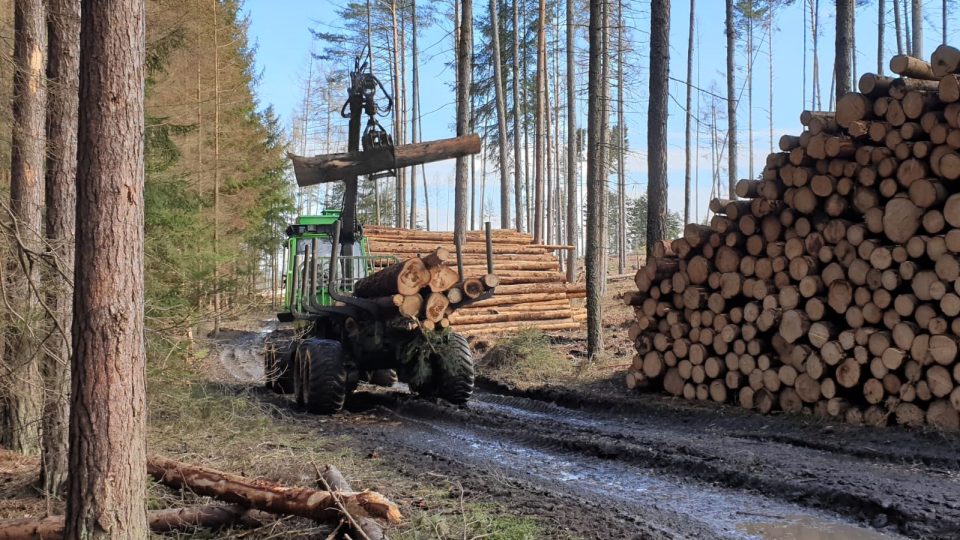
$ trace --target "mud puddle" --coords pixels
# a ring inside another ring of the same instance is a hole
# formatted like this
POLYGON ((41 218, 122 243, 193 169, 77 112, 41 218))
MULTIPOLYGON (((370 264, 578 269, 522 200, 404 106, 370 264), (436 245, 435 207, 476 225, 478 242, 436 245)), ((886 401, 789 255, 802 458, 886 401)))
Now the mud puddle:
MULTIPOLYGON (((401 388, 373 390, 363 387, 348 399, 348 410, 329 420, 298 413, 291 417, 306 430, 337 430, 351 439, 356 447, 390 463, 404 474, 430 481, 443 478, 458 482, 475 497, 500 503, 516 514, 537 516, 581 538, 688 538, 834 540, 875 540, 907 538, 960 538, 960 440, 917 431, 856 429, 814 424, 796 417, 765 417, 727 410, 692 409, 660 399, 623 409, 574 409, 522 396, 479 391, 464 409, 418 399, 401 388)), ((222 342, 221 364, 236 380, 256 384, 262 376, 260 342, 270 325, 257 332, 241 332, 222 342)), ((283 399, 263 393, 265 400, 283 399)))
MULTIPOLYGON (((727 489, 645 469, 625 462, 543 447, 515 440, 514 436, 492 428, 458 424, 429 416, 422 405, 409 403, 384 413, 402 420, 406 428, 385 433, 391 442, 430 453, 439 453, 468 467, 483 469, 493 478, 522 478, 547 492, 594 501, 621 516, 631 516, 642 524, 668 536, 737 539, 772 539, 789 538, 806 539, 892 540, 904 537, 859 526, 840 516, 744 491, 727 489)), ((502 396, 480 394, 470 407, 480 414, 512 414, 525 422, 552 423, 560 433, 564 424, 596 428, 597 419, 566 416, 563 423, 547 413, 504 406, 502 396)))

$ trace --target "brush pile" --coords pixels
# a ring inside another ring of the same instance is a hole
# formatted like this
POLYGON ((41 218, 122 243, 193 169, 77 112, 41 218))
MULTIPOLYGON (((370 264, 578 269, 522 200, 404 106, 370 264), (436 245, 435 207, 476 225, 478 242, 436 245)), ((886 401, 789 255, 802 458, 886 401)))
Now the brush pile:
MULTIPOLYGON (((517 331, 526 328, 536 328, 544 331, 578 329, 585 318, 584 309, 572 306, 571 300, 585 297, 584 285, 568 283, 559 269, 559 261, 552 253, 568 247, 534 244, 531 236, 511 230, 492 230, 492 244, 496 289, 495 296, 460 307, 456 301, 449 299, 456 310, 445 314, 436 324, 453 324, 457 332, 466 335, 486 335, 517 331)), ((442 271, 454 279, 452 287, 469 296, 456 281, 458 274, 452 233, 367 226, 364 232, 370 254, 378 256, 394 256, 401 260, 420 258, 421 254, 430 253, 428 257, 441 262, 449 271, 442 271)), ((465 276, 476 276, 487 287, 486 247, 484 231, 467 232, 467 241, 462 250, 465 276)))
POLYGON ((930 62, 904 56, 893 57, 890 66, 900 79, 866 73, 859 81, 859 90, 839 98, 836 113, 805 111, 799 118, 805 129, 799 136, 784 135, 779 142, 781 152, 769 155, 760 180, 741 180, 736 186, 736 200, 713 200, 711 225, 688 224, 681 239, 655 246, 649 262, 635 276, 638 292, 625 297, 638 316, 630 331, 638 352, 626 380, 629 387, 654 387, 690 399, 730 402, 765 413, 775 410, 812 413, 856 423, 923 425, 955 430, 960 426, 960 181, 960 50, 941 45, 930 62))

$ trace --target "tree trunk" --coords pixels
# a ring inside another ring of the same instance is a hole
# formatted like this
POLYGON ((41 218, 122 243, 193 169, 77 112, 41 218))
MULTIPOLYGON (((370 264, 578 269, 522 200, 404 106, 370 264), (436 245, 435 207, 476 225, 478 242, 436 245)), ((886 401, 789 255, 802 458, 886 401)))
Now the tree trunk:
MULTIPOLYGON (((419 142, 420 135, 419 130, 419 118, 420 114, 419 105, 419 76, 418 33, 417 21, 416 0, 412 0, 411 5, 412 27, 412 58, 413 96, 411 125, 412 137, 411 143, 415 143, 419 142)), ((409 225, 411 229, 417 228, 417 183, 416 166, 410 167, 410 220, 409 225)))
POLYGON ((62 492, 67 480, 69 407, 69 372, 73 292, 66 276, 72 276, 74 265, 74 239, 76 196, 76 164, 79 79, 80 0, 51 0, 48 4, 49 53, 48 70, 46 205, 46 235, 55 259, 55 266, 49 274, 47 302, 55 314, 57 328, 51 337, 48 354, 44 358, 43 372, 45 389, 42 434, 43 438, 41 472, 45 492, 54 496, 62 492))
POLYGON ((754 142, 753 119, 753 80, 754 64, 753 60, 754 56, 753 25, 754 19, 753 0, 750 0, 748 5, 749 13, 747 20, 747 46, 746 57, 748 101, 748 179, 754 179, 754 142))
POLYGON ((13 310, 28 321, 9 331, 5 351, 4 395, 0 397, 3 416, 0 443, 12 450, 33 455, 40 451, 40 423, 42 404, 42 389, 36 339, 32 337, 32 330, 21 325, 33 324, 38 306, 39 267, 27 252, 40 253, 44 194, 46 81, 45 75, 47 30, 45 3, 38 0, 15 2, 15 12, 13 130, 11 152, 11 181, 10 188, 11 216, 16 223, 22 245, 14 248, 15 260, 2 263, 10 265, 10 280, 7 285, 13 310))
POLYGON ((853 20, 854 0, 837 0, 836 5, 835 68, 834 72, 836 85, 836 99, 839 103, 840 98, 851 90, 851 67, 853 27, 853 20))
MULTIPOLYGON (((469 128, 472 66, 472 0, 461 0, 461 16, 457 70, 458 74, 457 89, 457 132, 458 136, 466 135, 469 128)), ((455 196, 455 221, 454 225, 455 235, 461 245, 465 242, 466 229, 467 225, 468 199, 467 187, 468 164, 466 158, 458 157, 456 165, 455 196)))
POLYGON ((141 0, 117 0, 108 4, 87 0, 82 3, 77 192, 77 254, 75 280, 71 413, 70 420, 70 474, 67 500, 65 537, 69 539, 142 539, 148 534, 145 506, 145 362, 143 316, 143 248, 145 3, 141 0))
POLYGON ((771 4, 767 12, 768 22, 768 39, 767 43, 768 53, 768 119, 769 154, 774 153, 774 129, 773 125, 774 109, 774 62, 770 59, 774 58, 773 38, 774 36, 774 24, 775 20, 774 13, 774 8, 771 4))
POLYGON ((607 83, 602 78, 603 46, 604 4, 605 0, 590 0, 589 36, 588 123, 587 174, 587 219, 586 244, 588 357, 593 358, 603 350, 602 331, 602 293, 604 277, 602 272, 604 255, 606 251, 603 242, 603 225, 602 208, 599 204, 599 200, 606 197, 602 157, 603 135, 601 130, 604 107, 602 101, 602 85, 607 83))
POLYGON ((918 58, 923 58, 923 16, 921 0, 912 0, 911 6, 912 22, 912 48, 911 55, 918 58))
POLYGON ((941 23, 942 21, 942 45, 947 43, 948 17, 948 11, 947 0, 942 0, 941 23))
POLYGON ((902 25, 900 9, 900 0, 892 0, 894 8, 894 18, 897 49, 897 54, 900 55, 904 54, 902 35, 902 25))
POLYGON ((507 120, 505 90, 503 83, 502 62, 500 43, 499 18, 497 7, 497 0, 489 0, 489 12, 491 23, 491 38, 493 50, 495 95, 497 111, 498 133, 498 149, 500 158, 498 167, 500 174, 500 228, 505 229, 510 228, 510 208, 508 163, 507 120))
POLYGON ((543 243, 544 239, 544 129, 545 105, 546 51, 545 28, 546 21, 545 0, 540 0, 538 11, 537 36, 537 64, 535 86, 534 149, 534 210, 533 233, 535 243, 543 243))
POLYGON ((617 9, 617 76, 618 92, 617 96, 618 140, 617 172, 618 186, 618 273, 623 275, 626 271, 626 189, 625 166, 624 167, 626 134, 625 130, 624 97, 623 38, 625 23, 623 16, 623 0, 618 0, 617 9))
POLYGON ((611 0, 603 0, 602 40, 601 91, 601 113, 600 121, 601 145, 599 149, 599 158, 603 189, 602 193, 597 202, 600 208, 602 243, 605 252, 601 258, 601 268, 602 282, 601 296, 606 292, 609 258, 606 251, 609 245, 609 190, 608 185, 610 166, 610 128, 609 124, 610 114, 610 16, 609 9, 611 0))
MULTIPOLYGON (((736 51, 734 21, 734 11, 733 0, 726 0, 725 30, 726 34, 726 62, 728 133, 728 198, 734 198, 735 186, 738 179, 737 170, 737 146, 735 70, 735 59, 736 51)), ((648 229, 648 238, 651 233, 648 229)), ((665 50, 664 54, 668 54, 665 50)))
POLYGON ((221 107, 219 38, 218 0, 212 0, 212 4, 214 35, 213 45, 214 53, 214 102, 215 106, 214 123, 214 193, 213 216, 214 220, 213 233, 213 252, 214 322, 213 336, 218 335, 221 327, 223 304, 219 270, 219 247, 221 230, 220 223, 220 122, 221 107))
MULTIPOLYGON (((519 43, 520 38, 519 23, 519 6, 520 0, 513 0, 513 28, 514 32, 513 51, 513 73, 512 84, 513 106, 513 144, 515 221, 516 229, 519 233, 524 231, 524 207, 522 190, 523 182, 521 157, 520 96, 519 90, 520 80, 519 43)), ((506 223, 501 227, 508 228, 506 223)), ((505 156, 502 161, 506 162, 505 156)))
MULTIPOLYGON (((391 64, 392 94, 394 98, 394 112, 395 116, 394 129, 394 144, 400 144, 402 140, 402 125, 400 121, 399 105, 400 89, 400 64, 399 51, 400 45, 398 33, 399 27, 397 15, 397 0, 391 0, 390 7, 392 34, 391 46, 393 59, 391 64)), ((402 205, 402 185, 398 171, 395 181, 395 226, 402 228, 404 223, 404 217, 405 209, 402 205)))
POLYGON ((668 186, 667 167, 667 124, 669 73, 669 42, 670 4, 669 0, 655 0, 651 5, 650 80, 650 99, 648 107, 648 168, 647 253, 650 254, 654 245, 665 239, 665 223, 667 215, 667 190, 668 186))
POLYGON ((878 0, 878 18, 877 63, 877 74, 882 76, 884 73, 884 44, 885 20, 885 0, 878 0))
POLYGON ((567 191, 566 220, 566 240, 568 245, 574 246, 574 249, 568 250, 566 264, 567 278, 568 282, 575 282, 577 275, 577 237, 579 229, 579 218, 577 210, 577 148, 576 91, 575 34, 576 28, 574 0, 566 0, 566 66, 567 104, 567 178, 566 187, 567 191))
MULTIPOLYGON (((695 0, 690 0, 690 11, 688 35, 687 67, 686 76, 686 95, 685 134, 685 147, 684 224, 690 223, 691 182, 692 178, 693 158, 691 150, 692 110, 692 85, 695 20, 695 0)), ((774 63, 770 62, 771 68, 774 63)), ((772 86, 770 92, 772 97, 772 86)))

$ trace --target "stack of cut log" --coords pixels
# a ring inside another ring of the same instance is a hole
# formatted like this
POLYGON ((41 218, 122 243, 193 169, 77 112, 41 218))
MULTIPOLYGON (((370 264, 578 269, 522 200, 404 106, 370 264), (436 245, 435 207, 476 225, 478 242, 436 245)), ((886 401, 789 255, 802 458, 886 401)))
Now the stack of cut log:
POLYGON ((960 428, 960 181, 960 50, 942 45, 928 62, 899 55, 890 66, 900 79, 868 74, 860 78, 859 89, 840 98, 836 113, 806 111, 799 118, 806 129, 798 136, 782 136, 779 153, 770 154, 760 180, 741 180, 736 186, 736 200, 712 200, 710 225, 688 224, 681 239, 655 246, 653 256, 634 278, 639 291, 626 297, 638 315, 630 331, 638 352, 626 381, 629 387, 655 387, 684 398, 734 403, 766 413, 776 409, 845 419, 853 423, 931 425, 946 429, 960 428))
POLYGON ((476 299, 499 284, 497 275, 490 273, 474 278, 459 279, 459 272, 448 264, 449 253, 444 247, 437 247, 424 257, 414 256, 381 268, 374 273, 357 281, 354 287, 354 296, 372 300, 386 313, 401 315, 402 319, 419 321, 419 326, 431 330, 449 327, 451 323, 450 318, 460 306, 476 299))
MULTIPOLYGON (((534 244, 531 236, 511 230, 493 230, 492 237, 494 269, 499 282, 494 296, 458 309, 447 316, 447 321, 456 327, 457 332, 467 335, 499 334, 534 328, 546 331, 578 329, 586 318, 582 307, 574 307, 571 300, 585 297, 584 285, 568 283, 559 269, 559 261, 552 253, 568 247, 534 244)), ((371 255, 394 256, 400 259, 416 258, 425 253, 436 254, 455 274, 456 257, 452 233, 367 226, 364 232, 371 255)), ((487 276, 485 235, 483 231, 467 232, 467 243, 461 248, 465 276, 487 276)))

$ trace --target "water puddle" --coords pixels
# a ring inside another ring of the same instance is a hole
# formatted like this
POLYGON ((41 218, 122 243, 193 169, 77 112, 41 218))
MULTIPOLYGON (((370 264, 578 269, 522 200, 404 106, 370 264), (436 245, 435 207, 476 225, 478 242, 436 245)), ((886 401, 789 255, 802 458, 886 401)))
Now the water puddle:
POLYGON ((407 440, 408 445, 443 448, 465 460, 489 469, 496 476, 503 474, 524 476, 543 486, 594 500, 606 500, 625 511, 657 521, 657 516, 674 516, 667 521, 685 521, 718 537, 743 540, 893 540, 901 538, 860 528, 830 514, 744 492, 699 484, 664 475, 653 475, 640 468, 623 463, 533 447, 517 441, 506 440, 482 429, 466 430, 461 427, 406 418, 427 428, 426 432, 407 440))
POLYGON ((824 521, 812 516, 787 516, 783 521, 750 523, 745 523, 738 526, 738 530, 751 536, 764 540, 893 540, 899 537, 889 535, 873 530, 861 528, 853 525, 832 521, 824 521))

